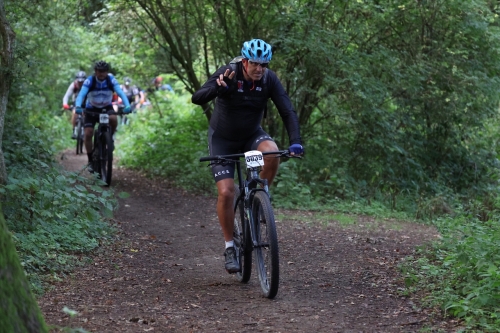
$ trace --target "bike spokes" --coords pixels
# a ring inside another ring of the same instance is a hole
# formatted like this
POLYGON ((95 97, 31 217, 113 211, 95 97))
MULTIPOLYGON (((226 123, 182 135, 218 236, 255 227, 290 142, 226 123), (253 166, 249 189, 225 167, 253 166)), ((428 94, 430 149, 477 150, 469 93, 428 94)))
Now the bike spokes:
MULTIPOLYGON (((244 210, 242 201, 240 201, 234 211, 235 215, 234 224, 233 239, 235 243, 235 248, 237 252, 237 257, 240 263, 241 271, 236 274, 237 277, 240 282, 245 283, 249 281, 251 274, 252 255, 251 248, 249 248, 250 243, 251 245, 250 231, 248 227, 248 222, 245 218, 244 210)), ((236 189, 235 194, 235 202, 239 195, 239 189, 236 189)))
POLYGON ((255 240, 257 244, 255 248, 256 258, 256 263, 260 284, 265 297, 274 298, 277 294, 279 283, 279 267, 278 246, 276 229, 273 211, 267 193, 259 191, 255 193, 253 201, 253 215, 255 230, 255 240))

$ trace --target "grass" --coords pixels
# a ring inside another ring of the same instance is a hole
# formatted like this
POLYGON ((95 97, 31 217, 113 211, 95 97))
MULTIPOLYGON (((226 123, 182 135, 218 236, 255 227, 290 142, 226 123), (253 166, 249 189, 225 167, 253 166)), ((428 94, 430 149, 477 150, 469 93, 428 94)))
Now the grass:
POLYGON ((324 227, 335 226, 345 228, 368 231, 387 230, 401 231, 407 223, 417 223, 419 222, 401 221, 391 218, 383 218, 357 214, 346 214, 328 211, 324 212, 319 211, 293 210, 275 209, 275 218, 279 221, 294 221, 303 223, 307 225, 324 227))

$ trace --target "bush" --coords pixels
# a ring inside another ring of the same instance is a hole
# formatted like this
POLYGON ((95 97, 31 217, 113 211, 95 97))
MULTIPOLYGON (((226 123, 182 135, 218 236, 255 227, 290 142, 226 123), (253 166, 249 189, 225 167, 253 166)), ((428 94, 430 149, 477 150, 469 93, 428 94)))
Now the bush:
POLYGON ((3 148, 8 172, 8 184, 0 190, 3 202, 3 208, 9 230, 12 232, 21 261, 36 292, 41 292, 40 276, 68 272, 76 264, 85 259, 82 255, 96 248, 101 241, 112 236, 113 228, 101 215, 111 213, 116 204, 112 191, 104 190, 93 181, 74 173, 64 171, 54 160, 55 153, 50 144, 49 138, 39 130, 25 123, 18 122, 14 119, 8 119, 6 123, 4 144, 3 148))
POLYGON ((410 258, 402 267, 409 291, 424 290, 431 292, 426 300, 428 305, 432 306, 436 305, 441 306, 445 313, 462 319, 470 329, 478 328, 482 331, 493 331, 498 332, 500 328, 500 311, 498 305, 500 301, 500 227, 498 223, 499 215, 485 223, 469 215, 462 214, 456 217, 438 218, 435 223, 442 236, 441 240, 430 247, 421 251, 419 258, 410 258))

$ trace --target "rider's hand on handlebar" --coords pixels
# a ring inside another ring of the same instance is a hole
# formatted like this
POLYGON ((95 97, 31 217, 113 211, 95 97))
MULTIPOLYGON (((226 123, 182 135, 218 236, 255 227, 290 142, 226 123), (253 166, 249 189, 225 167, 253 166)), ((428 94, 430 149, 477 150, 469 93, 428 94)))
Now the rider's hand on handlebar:
POLYGON ((63 107, 65 110, 69 110, 70 108, 71 107, 67 104, 64 104, 63 107))
POLYGON ((125 108, 124 106, 123 113, 130 113, 131 111, 131 107, 130 106, 126 106, 125 108))
POLYGON ((304 151, 303 146, 299 144, 292 144, 289 148, 290 155, 303 155, 304 151))
POLYGON ((78 114, 82 114, 83 112, 83 108, 78 106, 75 108, 75 112, 78 114))

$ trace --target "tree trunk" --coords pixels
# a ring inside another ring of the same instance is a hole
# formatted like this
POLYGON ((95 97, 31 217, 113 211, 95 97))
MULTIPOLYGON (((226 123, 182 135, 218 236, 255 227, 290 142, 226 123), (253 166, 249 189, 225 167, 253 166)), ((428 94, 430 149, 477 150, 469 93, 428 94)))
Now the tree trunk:
POLYGON ((0 0, 0 184, 6 184, 7 177, 2 146, 2 141, 4 125, 4 121, 10 87, 13 75, 14 57, 14 52, 13 48, 14 46, 15 34, 7 21, 4 6, 4 0, 0 0))
MULTIPOLYGON (((2 207, 0 203, 0 331, 16 333, 40 333, 48 331, 37 303, 33 295, 16 251, 14 243, 5 223, 2 207)), ((4 8, 4 0, 0 0, 0 185, 6 184, 7 177, 2 146, 2 140, 5 115, 10 86, 13 77, 14 55, 13 46, 15 38, 15 34, 7 21, 4 8)))
POLYGON ((7 228, 3 215, 1 204, 0 205, 0 332, 25 333, 40 333, 48 331, 37 303, 30 290, 28 282, 23 269, 21 265, 11 236, 7 228))

